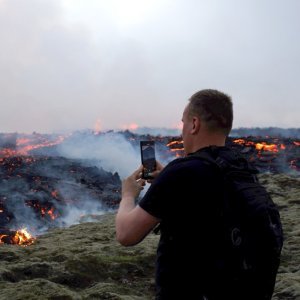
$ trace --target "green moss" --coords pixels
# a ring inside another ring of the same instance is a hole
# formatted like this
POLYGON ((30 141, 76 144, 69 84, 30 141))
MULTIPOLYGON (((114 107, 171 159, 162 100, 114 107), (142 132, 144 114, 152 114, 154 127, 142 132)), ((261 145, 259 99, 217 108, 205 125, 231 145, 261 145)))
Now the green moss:
MULTIPOLYGON (((133 247, 124 247, 118 244, 115 239, 115 214, 110 214, 100 217, 98 222, 78 224, 64 229, 54 229, 45 235, 39 236, 35 244, 25 248, 9 245, 0 245, 0 300, 13 299, 48 300, 79 300, 106 299, 145 300, 154 298, 154 269, 156 250, 159 236, 151 234, 141 243, 133 247)), ((285 234, 285 239, 280 268, 275 289, 274 300, 300 299, 300 278, 299 274, 300 262, 300 234, 300 207, 298 201, 300 197, 299 180, 294 178, 290 181, 286 175, 271 175, 263 174, 264 183, 273 193, 274 201, 282 207, 281 213, 285 234), (292 189, 288 188, 291 182, 292 189)))

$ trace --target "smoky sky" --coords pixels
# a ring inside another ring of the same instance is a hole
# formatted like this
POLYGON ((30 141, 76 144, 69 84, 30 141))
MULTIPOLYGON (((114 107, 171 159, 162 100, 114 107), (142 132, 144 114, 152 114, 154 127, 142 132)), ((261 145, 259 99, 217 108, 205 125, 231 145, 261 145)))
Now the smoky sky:
MULTIPOLYGON (((104 129, 122 128, 132 123, 149 127, 174 127, 179 124, 188 98, 196 91, 206 88, 218 89, 230 95, 234 103, 234 127, 300 127, 300 104, 298 91, 300 74, 299 42, 300 22, 299 16, 300 4, 298 0, 281 1, 277 0, 218 0, 161 0, 148 14, 144 11, 139 20, 128 25, 121 22, 119 0, 108 1, 62 0, 0 0, 0 97, 1 101, 0 118, 0 132, 53 132, 92 128, 96 122, 104 129)), ((135 9, 133 2, 128 0, 129 11, 135 9)))

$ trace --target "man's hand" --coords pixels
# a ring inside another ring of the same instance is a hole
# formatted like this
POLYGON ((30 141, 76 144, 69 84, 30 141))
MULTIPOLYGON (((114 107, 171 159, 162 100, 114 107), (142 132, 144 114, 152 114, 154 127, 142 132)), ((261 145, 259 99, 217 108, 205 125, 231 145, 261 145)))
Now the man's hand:
POLYGON ((151 215, 140 207, 139 205, 135 206, 135 200, 138 196, 146 183, 145 180, 141 179, 142 174, 143 166, 141 166, 122 182, 122 197, 116 217, 116 238, 122 245, 127 246, 136 244, 142 240, 158 223, 160 221, 155 217, 151 215))
POLYGON ((138 197, 140 193, 143 189, 145 185, 145 180, 141 179, 142 172, 143 168, 143 166, 141 166, 128 177, 122 181, 122 199, 128 198, 132 198, 134 199, 138 197))
POLYGON ((165 167, 158 161, 156 161, 156 170, 153 172, 149 174, 149 175, 154 178, 152 179, 147 180, 147 182, 151 184, 153 181, 159 174, 163 169, 165 167))

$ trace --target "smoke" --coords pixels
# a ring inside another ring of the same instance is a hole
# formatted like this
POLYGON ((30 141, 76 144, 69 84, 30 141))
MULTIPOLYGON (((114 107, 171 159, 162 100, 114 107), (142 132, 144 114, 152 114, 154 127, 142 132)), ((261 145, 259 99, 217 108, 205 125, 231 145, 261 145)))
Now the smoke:
MULTIPOLYGON (((120 179, 129 176, 141 163, 139 141, 150 139, 150 135, 136 135, 128 131, 116 132, 111 131, 98 134, 88 130, 83 132, 77 132, 60 139, 60 144, 50 141, 58 141, 58 136, 38 134, 27 135, 17 134, 0 136, 0 143, 2 147, 19 149, 16 145, 22 141, 21 146, 27 149, 25 157, 17 152, 1 159, 0 170, 0 229, 10 229, 17 230, 25 226, 32 233, 36 235, 44 232, 52 227, 63 226, 69 226, 80 222, 93 220, 94 216, 101 215, 116 208, 120 199, 121 185, 120 179)), ((171 159, 166 145, 168 138, 160 137, 156 145, 156 155, 158 160, 164 164, 171 159)), ((149 187, 148 184, 141 194, 142 197, 149 187)))
POLYGON ((139 149, 131 144, 121 133, 109 132, 101 135, 85 134, 87 135, 82 134, 74 135, 63 143, 58 149, 59 153, 64 157, 80 159, 89 159, 94 161, 97 166, 101 167, 110 172, 114 173, 117 172, 122 179, 127 176, 141 164, 139 154, 139 149))
MULTIPOLYGON (((235 123, 240 126, 259 126, 274 125, 286 127, 299 125, 299 102, 297 98, 299 71, 299 19, 297 13, 300 1, 293 0, 287 5, 282 1, 247 1, 242 4, 232 0, 216 4, 217 1, 172 1, 172 5, 159 4, 159 12, 150 18, 136 15, 144 21, 131 28, 120 26, 121 19, 117 15, 122 1, 108 1, 0 0, 0 7, 0 85, 2 104, 0 112, 0 126, 4 131, 43 132, 83 129, 91 126, 99 118, 106 128, 122 128, 123 124, 134 122, 143 126, 171 126, 179 120, 188 97, 199 89, 209 87, 221 89, 233 96, 236 114, 235 123), (222 51, 218 50, 222 43, 222 51)), ((139 1, 131 11, 136 12, 138 7, 144 6, 146 1, 139 1)), ((126 11, 131 10, 128 4, 126 11)))
POLYGON ((63 217, 58 220, 58 225, 62 227, 67 227, 76 224, 81 223, 84 219, 84 222, 93 221, 95 216, 103 215, 104 214, 108 212, 99 201, 99 198, 98 201, 94 201, 88 200, 84 201, 80 201, 80 207, 75 206, 71 205, 70 204, 65 207, 65 213, 63 217))
POLYGON ((178 136, 181 134, 181 130, 174 128, 156 128, 144 127, 140 127, 133 131, 137 134, 142 135, 148 134, 152 136, 178 136))
MULTIPOLYGON (((3 180, 1 185, 0 194, 2 202, 3 210, 1 214, 1 227, 6 228, 8 227, 15 230, 25 227, 30 229, 30 231, 36 233, 46 231, 51 225, 50 218, 41 218, 36 212, 39 208, 44 206, 49 198, 45 191, 33 191, 25 178, 19 178, 17 177, 10 180, 3 180), (34 205, 38 202, 38 207, 34 205), (10 224, 7 226, 7 221, 10 224), (36 200, 31 201, 32 198, 36 200)), ((57 205, 53 202, 52 205, 57 205)))
POLYGON ((82 221, 82 217, 88 215, 100 215, 112 209, 119 202, 121 184, 119 176, 106 171, 102 167, 97 167, 88 160, 69 159, 59 156, 44 156, 26 157, 17 157, 3 158, 0 165, 0 229, 9 229, 16 230, 25 227, 33 234, 40 234, 52 227, 63 226, 69 226, 82 221))
POLYGON ((300 138, 300 128, 289 128, 269 127, 260 128, 256 127, 252 127, 254 128, 236 128, 231 130, 230 136, 235 137, 248 137, 246 136, 264 137, 268 136, 271 137, 292 138, 300 138))
MULTIPOLYGON (((157 136, 162 134, 164 132, 170 136, 175 135, 176 130, 171 130, 165 129, 165 131, 155 128, 142 128, 135 131, 135 133, 139 132, 139 134, 134 134, 134 138, 126 138, 126 132, 114 132, 112 131, 96 135, 90 133, 82 134, 83 133, 74 134, 58 147, 58 151, 62 156, 71 158, 92 160, 95 165, 113 173, 118 173, 122 179, 130 175, 133 171, 137 169, 141 163, 139 144, 139 140, 150 138, 142 134, 156 133, 157 136)), ((156 158, 164 165, 165 165, 175 158, 171 155, 167 156, 165 154, 168 150, 164 143, 156 143, 156 158)), ((147 191, 149 187, 147 183, 140 195, 142 197, 147 191)), ((77 214, 76 210, 72 210, 75 216, 77 214)), ((128 131, 127 134, 132 135, 128 131)))

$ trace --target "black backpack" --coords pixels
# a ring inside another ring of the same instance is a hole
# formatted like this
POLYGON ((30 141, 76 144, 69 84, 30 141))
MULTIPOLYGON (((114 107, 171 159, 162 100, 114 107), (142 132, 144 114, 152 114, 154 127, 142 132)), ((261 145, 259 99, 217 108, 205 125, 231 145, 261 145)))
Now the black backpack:
POLYGON ((264 187, 260 184, 256 175, 257 171, 248 161, 239 154, 225 147, 209 147, 204 151, 199 151, 189 156, 193 158, 198 157, 214 167, 223 187, 224 193, 224 198, 221 205, 223 230, 223 240, 222 257, 215 258, 219 269, 214 271, 215 284, 207 294, 208 299, 219 299, 220 295, 225 295, 231 299, 239 299, 268 300, 272 298, 276 277, 278 270, 283 242, 283 232, 278 209, 264 187), (216 289, 218 279, 224 291, 216 289))

